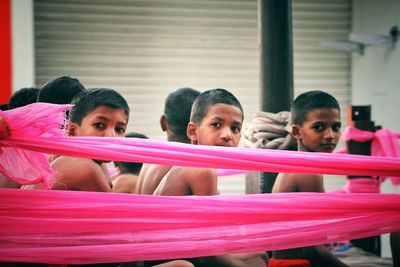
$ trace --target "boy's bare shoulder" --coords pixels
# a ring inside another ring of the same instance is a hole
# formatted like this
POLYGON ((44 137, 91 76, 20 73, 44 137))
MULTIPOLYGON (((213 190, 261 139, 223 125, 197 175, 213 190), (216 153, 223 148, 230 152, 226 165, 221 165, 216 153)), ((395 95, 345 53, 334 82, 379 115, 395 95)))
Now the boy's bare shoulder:
POLYGON ((57 181, 53 188, 53 189, 66 190, 93 191, 111 191, 111 188, 107 180, 107 177, 101 165, 90 159, 64 156, 60 156, 54 160, 51 164, 52 168, 58 172, 57 181))
POLYGON ((113 182, 113 186, 112 190, 113 192, 122 193, 128 193, 135 192, 138 176, 134 174, 127 173, 125 174, 121 174, 117 177, 115 179, 113 182))
POLYGON ((187 184, 191 191, 192 195, 217 195, 217 174, 216 169, 210 168, 198 168, 186 167, 181 170, 184 174, 182 175, 185 179, 186 184, 187 184))
POLYGON ((324 192, 323 176, 319 174, 291 173, 279 173, 276 180, 272 191, 273 193, 288 192, 324 192))
POLYGON ((215 195, 217 192, 217 177, 215 169, 173 166, 170 171, 166 174, 159 185, 155 191, 154 195, 215 195))
POLYGON ((143 164, 139 175, 134 193, 139 194, 153 194, 155 190, 161 181, 162 178, 169 172, 172 167, 173 166, 168 165, 150 164, 143 164))

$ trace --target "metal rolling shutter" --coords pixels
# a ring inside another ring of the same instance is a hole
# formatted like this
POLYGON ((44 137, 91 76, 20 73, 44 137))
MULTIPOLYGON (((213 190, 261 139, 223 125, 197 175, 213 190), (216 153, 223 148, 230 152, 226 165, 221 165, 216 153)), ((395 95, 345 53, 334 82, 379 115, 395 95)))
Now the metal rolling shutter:
MULTIPOLYGON (((241 102, 245 111, 245 121, 250 121, 253 114, 259 110, 257 18, 257 1, 223 0, 130 0, 34 0, 36 83, 38 87, 56 76, 67 75, 77 77, 87 87, 107 87, 115 89, 125 96, 131 107, 131 116, 128 130, 144 133, 151 138, 166 139, 159 127, 159 117, 162 112, 164 99, 169 92, 180 87, 192 87, 201 91, 218 87, 225 88, 233 92, 241 102)), ((350 0, 334 1, 293 1, 294 9, 294 35, 295 93, 316 88, 325 89, 337 96, 343 106, 349 102, 349 55, 337 52, 324 51, 319 48, 319 40, 345 38, 350 28, 350 0)), ((244 193, 243 177, 220 178, 220 193, 244 193)))

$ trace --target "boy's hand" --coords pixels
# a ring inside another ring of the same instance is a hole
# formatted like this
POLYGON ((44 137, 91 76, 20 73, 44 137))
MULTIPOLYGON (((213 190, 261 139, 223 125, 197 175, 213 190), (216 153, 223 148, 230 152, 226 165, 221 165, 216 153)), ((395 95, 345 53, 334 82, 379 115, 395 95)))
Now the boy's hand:
POLYGON ((259 252, 255 253, 245 253, 231 254, 232 257, 238 260, 242 261, 242 262, 241 266, 246 267, 251 267, 266 266, 266 265, 268 261, 268 257, 267 253, 263 252, 259 252))

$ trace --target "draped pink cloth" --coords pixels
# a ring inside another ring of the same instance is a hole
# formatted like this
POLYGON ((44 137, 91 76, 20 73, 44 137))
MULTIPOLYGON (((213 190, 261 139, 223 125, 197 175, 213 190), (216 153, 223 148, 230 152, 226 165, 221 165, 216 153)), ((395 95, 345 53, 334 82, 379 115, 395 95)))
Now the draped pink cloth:
POLYGON ((0 189, 0 261, 39 262, 66 264, 79 264, 163 259, 282 249, 305 246, 376 235, 400 230, 400 195, 392 194, 334 194, 312 193, 265 194, 226 196, 198 197, 194 196, 178 197, 153 196, 107 193, 63 191, 0 189))
MULTIPOLYGON (((352 140, 360 142, 372 141, 371 148, 371 156, 388 157, 400 157, 400 144, 399 142, 400 134, 395 133, 388 129, 380 129, 375 132, 366 131, 360 130, 352 126, 347 126, 344 132, 343 137, 346 142, 352 140)), ((396 185, 400 185, 400 177, 392 176, 391 178, 392 184, 396 185)), ((383 181, 390 177, 380 175, 380 180, 383 181)))
POLYGON ((343 188, 343 191, 347 193, 379 193, 380 191, 380 181, 375 177, 371 178, 358 178, 348 179, 347 182, 343 188))
MULTIPOLYGON (((12 139, 21 137, 28 139, 37 137, 48 138, 56 136, 60 137, 64 136, 65 110, 71 107, 70 105, 58 105, 43 103, 37 104, 37 103, 23 107, 0 112, 0 117, 5 124, 0 124, 0 132, 9 132, 6 134, 0 135, 0 139, 12 139)), ((0 173, 6 176, 6 178, 21 184, 33 184, 42 182, 46 188, 52 185, 55 181, 55 173, 50 167, 47 160, 47 156, 40 151, 36 152, 15 147, 10 148, 0 144, 0 173)))
MULTIPOLYGON (((242 170, 224 169, 217 169, 217 176, 220 177, 225 176, 238 175, 243 174, 246 172, 242 170)), ((108 174, 111 176, 116 174, 120 172, 118 170, 117 168, 109 167, 108 170, 108 174)))
MULTIPOLYGON (((0 189, 0 261, 38 262, 68 264, 80 264, 191 257, 241 252, 284 249, 371 236, 400 230, 400 196, 387 194, 331 194, 303 193, 260 195, 199 197, 159 197, 124 194, 35 190, 0 189)), ((110 160, 156 163, 188 166, 280 172, 325 173, 335 174, 400 176, 400 159, 393 157, 374 157, 335 154, 197 146, 152 140, 129 138, 65 137, 61 128, 64 106, 37 103, 19 110, 2 112, 0 116, 8 123, 10 134, 0 128, 0 171, 12 180, 27 184, 40 181, 50 184, 55 175, 49 167, 44 153, 110 160)))
POLYGON ((244 174, 247 172, 243 170, 226 169, 217 169, 217 176, 219 177, 226 176, 237 175, 244 174))

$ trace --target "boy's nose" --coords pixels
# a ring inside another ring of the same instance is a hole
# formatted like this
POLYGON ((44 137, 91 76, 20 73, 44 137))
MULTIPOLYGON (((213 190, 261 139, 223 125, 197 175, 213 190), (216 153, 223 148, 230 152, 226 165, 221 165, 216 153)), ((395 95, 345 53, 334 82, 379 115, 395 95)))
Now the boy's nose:
POLYGON ((226 128, 228 129, 224 129, 222 133, 221 138, 228 141, 232 139, 232 132, 230 128, 226 128))
POLYGON ((334 133, 333 129, 329 128, 325 131, 325 138, 333 139, 335 137, 335 133, 334 133))
POLYGON ((104 136, 107 137, 116 137, 117 136, 115 130, 111 129, 106 131, 104 136))

